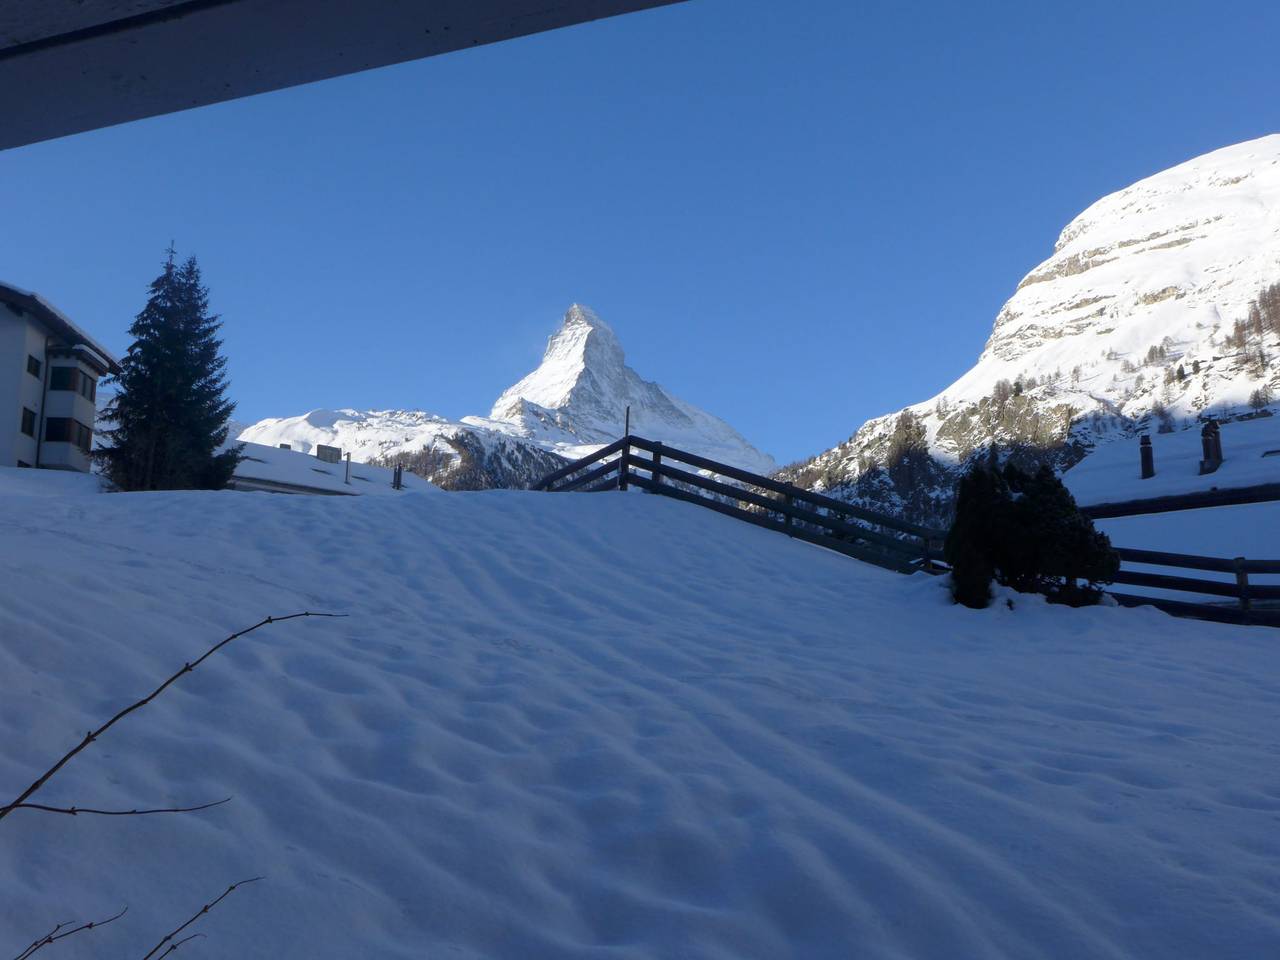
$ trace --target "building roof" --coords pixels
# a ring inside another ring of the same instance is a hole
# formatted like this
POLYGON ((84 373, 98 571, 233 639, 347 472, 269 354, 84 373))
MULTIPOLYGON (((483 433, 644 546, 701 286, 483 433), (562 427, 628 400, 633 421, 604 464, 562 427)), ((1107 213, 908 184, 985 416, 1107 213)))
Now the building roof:
POLYGON ((64 314, 37 294, 11 285, 0 282, 0 300, 23 313, 29 313, 71 346, 85 346, 107 363, 109 373, 119 373, 120 367, 118 359, 97 341, 87 334, 64 314))
POLYGON ((0 90, 23 92, 0 98, 0 150, 119 123, 228 100, 671 3, 676 0, 476 0, 437 2, 398 0, 301 0, 266 2, 259 0, 12 0, 0 3, 0 90))
POLYGON ((346 480, 348 466, 344 463, 327 463, 309 454, 251 442, 229 440, 222 449, 239 445, 244 458, 236 468, 230 486, 237 489, 276 492, 345 495, 389 495, 407 491, 429 491, 439 489, 425 479, 406 471, 403 475, 403 491, 394 490, 391 485, 393 473, 391 469, 355 462, 350 463, 350 484, 346 480))

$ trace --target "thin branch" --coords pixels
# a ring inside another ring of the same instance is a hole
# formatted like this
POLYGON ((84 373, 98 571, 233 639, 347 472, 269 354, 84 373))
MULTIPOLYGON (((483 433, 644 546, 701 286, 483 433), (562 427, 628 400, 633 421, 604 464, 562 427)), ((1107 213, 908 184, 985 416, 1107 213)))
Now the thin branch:
POLYGON ((30 809, 44 812, 71 815, 91 814, 105 816, 128 816, 170 813, 183 813, 204 810, 229 802, 232 798, 228 797, 223 799, 194 806, 148 809, 116 810, 107 810, 74 806, 68 807, 57 807, 28 802, 12 804, 9 809, 30 809))
POLYGON ((163 947, 170 946, 161 956, 166 955, 191 938, 189 937, 175 943, 172 942, 176 936, 207 913, 215 906, 240 886, 264 879, 260 876, 232 883, 223 893, 205 905, 183 924, 165 936, 141 960, 152 960, 163 947))
POLYGON ((344 617, 344 614, 302 612, 278 617, 267 617, 253 626, 232 634, 213 646, 197 659, 187 663, 146 696, 120 711, 95 730, 89 731, 81 741, 39 777, 21 794, 14 801, 0 808, 0 820, 25 802, 44 785, 73 758, 124 717, 148 704, 183 675, 191 672, 208 658, 234 640, 267 625, 305 617, 326 617, 331 618, 344 617))
POLYGON ((43 947, 56 941, 83 931, 89 931, 117 920, 127 912, 127 905, 117 914, 104 920, 98 921, 91 921, 74 928, 62 931, 62 928, 71 925, 67 923, 58 923, 50 933, 35 941, 16 957, 15 960, 26 960, 43 947))
POLYGON ((161 960, 165 957, 174 952, 186 943, 198 938, 203 938, 207 935, 200 933, 196 933, 188 936, 171 944, 163 953, 159 954, 156 960, 161 960))

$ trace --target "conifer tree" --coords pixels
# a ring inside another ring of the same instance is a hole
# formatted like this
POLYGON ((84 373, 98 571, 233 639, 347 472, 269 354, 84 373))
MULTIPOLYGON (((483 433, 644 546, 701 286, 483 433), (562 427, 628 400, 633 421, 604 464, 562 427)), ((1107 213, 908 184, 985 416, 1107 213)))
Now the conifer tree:
POLYGON ((148 301, 129 330, 134 340, 123 360, 121 373, 113 380, 119 390, 102 415, 112 426, 102 434, 108 445, 97 452, 108 478, 125 490, 218 489, 226 485, 240 459, 239 448, 218 452, 228 437, 228 421, 235 404, 226 397, 225 357, 221 356, 220 319, 209 312, 208 294, 194 256, 179 264, 171 246, 161 274, 150 284, 148 301))
POLYGON ((1001 471, 975 463, 958 483, 955 519, 945 542, 944 556, 952 566, 951 586, 955 601, 973 607, 987 606, 992 579, 1021 592, 1040 592, 1055 601, 1077 605, 1096 602, 1101 593, 1096 584, 1110 581, 1120 565, 1106 535, 1094 529, 1092 521, 1080 511, 1070 493, 1047 465, 1031 475, 1008 463, 1001 471))
POLYGON ((996 572, 989 541, 995 538, 994 529, 1003 522, 1009 500, 1009 493, 998 471, 974 464, 957 484, 956 513, 944 545, 944 557, 952 567, 951 586, 955 602, 974 608, 985 608, 991 599, 991 582, 996 572))

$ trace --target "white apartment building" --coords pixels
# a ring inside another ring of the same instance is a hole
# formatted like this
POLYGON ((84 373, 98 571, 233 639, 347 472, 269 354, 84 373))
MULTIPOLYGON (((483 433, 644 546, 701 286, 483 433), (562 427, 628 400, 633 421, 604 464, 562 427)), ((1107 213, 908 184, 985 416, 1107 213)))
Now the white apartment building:
POLYGON ((96 413, 97 380, 102 376, 119 371, 119 363, 112 355, 38 295, 0 283, 0 466, 37 467, 88 471, 96 413))

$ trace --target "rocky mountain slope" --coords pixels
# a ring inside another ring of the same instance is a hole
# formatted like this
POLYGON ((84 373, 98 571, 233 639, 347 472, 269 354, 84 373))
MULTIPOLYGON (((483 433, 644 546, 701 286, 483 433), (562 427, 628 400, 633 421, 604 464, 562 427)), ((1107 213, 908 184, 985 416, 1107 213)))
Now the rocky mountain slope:
POLYGON ((625 410, 630 405, 632 432, 761 473, 773 472, 777 465, 725 422, 677 398, 656 383, 645 381, 626 364, 622 346, 611 328, 588 308, 574 303, 550 339, 540 366, 500 395, 488 417, 470 416, 454 421, 419 410, 315 410, 301 416, 263 420, 239 432, 238 439, 272 445, 288 443, 292 449, 310 453, 318 443, 338 447, 358 461, 399 461, 450 490, 523 487, 564 463, 563 458, 580 457, 623 434, 625 410))
POLYGON ((782 474, 800 484, 932 522, 946 521, 954 478, 972 458, 982 456, 1047 461, 1065 469, 1099 443, 1147 431, 1170 431, 1193 426, 1206 416, 1230 417, 1273 402, 1280 386, 1280 136, 1271 136, 1212 152, 1148 178, 1096 202, 1065 227, 1050 257, 1026 275, 997 316, 989 339, 975 366, 934 398, 868 422, 847 441, 805 462, 787 467, 782 474))

